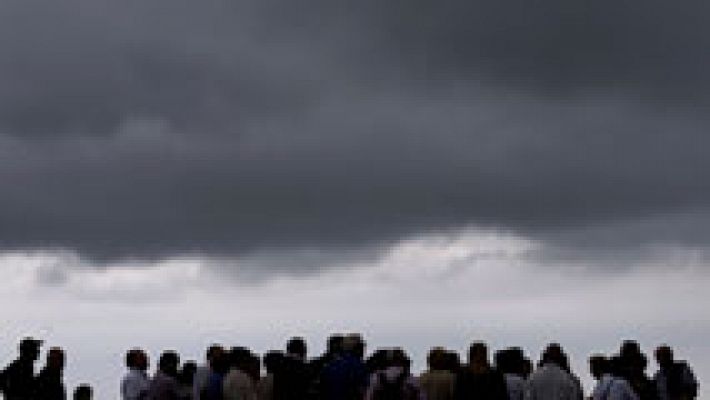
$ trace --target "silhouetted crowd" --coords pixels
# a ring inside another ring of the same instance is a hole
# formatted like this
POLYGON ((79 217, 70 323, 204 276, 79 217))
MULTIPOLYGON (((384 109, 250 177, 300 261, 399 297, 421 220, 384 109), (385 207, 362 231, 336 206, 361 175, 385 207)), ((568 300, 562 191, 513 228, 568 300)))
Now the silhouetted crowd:
MULTIPOLYGON (((428 369, 417 377, 411 373, 411 361, 402 348, 378 349, 366 358, 365 343, 360 334, 332 335, 322 356, 308 359, 306 341, 298 337, 289 340, 284 350, 269 351, 261 357, 244 347, 226 348, 218 344, 207 348, 204 366, 192 361, 181 363, 179 355, 173 351, 164 351, 159 358, 156 373, 149 377, 149 358, 144 350, 136 348, 128 351, 125 358, 127 371, 120 383, 121 400, 563 400, 585 400, 580 380, 571 369, 568 357, 561 346, 555 343, 546 346, 536 366, 518 346, 496 351, 491 362, 487 345, 482 342, 473 342, 469 348, 467 363, 462 363, 457 353, 443 348, 431 348, 427 358, 428 369)), ((592 355, 589 360, 589 371, 596 380, 590 400, 689 400, 697 398, 698 383, 688 363, 675 359, 671 348, 665 345, 659 346, 654 353, 658 368, 652 378, 647 374, 648 360, 636 341, 624 341, 616 355, 592 355)), ((0 391, 7 400, 67 400, 67 393, 63 381, 64 351, 54 346, 47 350, 45 367, 35 376, 34 365, 39 358, 42 341, 26 338, 20 342, 19 357, 0 372, 0 391)), ((92 400, 92 388, 81 384, 73 391, 73 400, 92 400)))
MULTIPOLYGON (((67 400, 67 394, 63 380, 63 373, 65 362, 64 350, 54 346, 47 351, 45 365, 38 374, 34 373, 34 364, 39 358, 42 341, 31 338, 24 338, 19 345, 19 357, 0 372, 0 391, 6 400, 52 400, 56 399, 67 400)), ((73 400, 92 400, 92 390, 89 385, 83 384, 77 387, 73 394, 73 400)))

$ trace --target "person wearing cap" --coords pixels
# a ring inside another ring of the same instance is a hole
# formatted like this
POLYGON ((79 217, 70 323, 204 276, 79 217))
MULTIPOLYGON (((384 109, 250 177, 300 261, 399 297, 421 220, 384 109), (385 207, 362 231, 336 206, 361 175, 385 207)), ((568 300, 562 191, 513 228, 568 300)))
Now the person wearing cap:
POLYGON ((65 387, 62 380, 65 363, 65 357, 64 352, 61 348, 53 347, 47 352, 46 363, 45 367, 41 370, 36 379, 36 398, 44 400, 66 400, 67 396, 65 387))
POLYGON ((4 395, 4 399, 9 400, 25 400, 32 399, 36 389, 36 385, 34 373, 34 363, 38 360, 42 341, 31 338, 25 338, 20 342, 19 349, 19 357, 8 365, 0 374, 0 390, 4 395))

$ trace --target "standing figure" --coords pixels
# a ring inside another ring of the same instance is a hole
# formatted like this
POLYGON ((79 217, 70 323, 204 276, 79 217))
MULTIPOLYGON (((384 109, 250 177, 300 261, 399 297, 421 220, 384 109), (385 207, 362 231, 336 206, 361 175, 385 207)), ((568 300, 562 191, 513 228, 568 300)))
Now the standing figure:
POLYGON ((8 365, 0 374, 0 390, 4 395, 4 399, 9 400, 31 400, 36 391, 34 371, 34 364, 39 358, 42 341, 31 338, 24 338, 19 345, 19 357, 8 365))
POLYGON ((57 347, 53 347, 48 351, 46 363, 45 367, 41 370, 36 379, 36 398, 43 400, 66 400, 66 390, 63 381, 63 372, 65 364, 65 356, 63 350, 57 347))
POLYGON ((122 400, 146 400, 150 384, 147 372, 149 362, 147 354, 142 349, 131 349, 126 353, 125 363, 128 370, 121 382, 121 395, 122 400))
POLYGON ((684 361, 675 361, 673 351, 668 345, 662 345, 657 348, 655 354, 659 369, 654 378, 658 392, 660 400, 691 400, 697 398, 698 383, 689 365, 684 361))

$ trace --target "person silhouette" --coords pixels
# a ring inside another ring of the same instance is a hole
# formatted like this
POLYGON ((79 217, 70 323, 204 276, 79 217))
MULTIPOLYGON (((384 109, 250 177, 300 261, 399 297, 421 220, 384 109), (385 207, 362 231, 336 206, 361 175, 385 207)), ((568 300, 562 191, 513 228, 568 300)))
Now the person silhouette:
POLYGON ((645 371, 648 364, 648 360, 641 350, 639 343, 633 340, 625 340, 620 347, 619 357, 624 375, 634 391, 641 400, 658 400, 658 394, 655 384, 647 375, 645 371))
POLYGON ((273 396, 275 400, 299 400, 308 397, 312 376, 309 365, 307 362, 307 346, 305 340, 299 337, 294 337, 289 340, 286 346, 286 352, 280 363, 279 367, 274 374, 273 396))
POLYGON ((193 400, 193 386, 194 376, 197 369, 197 365, 195 361, 186 361, 182 366, 178 374, 177 380, 178 382, 180 392, 179 393, 180 400, 193 400))
POLYGON ((256 400, 256 383, 252 372, 253 355, 250 350, 244 347, 233 347, 229 352, 230 367, 228 372, 224 377, 222 385, 223 400, 256 400))
POLYGON ((87 384, 80 384, 75 390, 73 396, 73 400, 92 400, 93 396, 93 391, 91 387, 87 384))
POLYGON ((447 369, 447 351, 440 347, 435 347, 430 350, 427 357, 428 370, 421 374, 419 378, 419 383, 422 390, 428 400, 453 400, 454 388, 455 374, 447 369))
POLYGON ((589 370, 591 375, 597 381, 592 391, 591 400, 605 400, 609 396, 614 378, 611 373, 611 369, 610 362, 607 357, 601 354, 594 354, 589 359, 589 370))
POLYGON ((128 370, 121 381, 121 400, 142 400, 146 398, 150 383, 147 372, 149 362, 147 354, 142 349, 131 349, 126 354, 125 363, 128 370))
POLYGON ((521 400, 524 398, 525 386, 525 380, 522 375, 523 373, 524 354, 521 348, 509 348, 496 352, 494 357, 496 369, 504 376, 508 393, 509 400, 521 400))
POLYGON ((698 384, 697 380, 687 362, 675 360, 673 350, 668 345, 661 345, 656 349, 655 354, 656 360, 659 366, 659 370, 654 377, 660 400, 691 400, 697 398, 698 384))
POLYGON ((33 398, 36 390, 36 383, 34 373, 34 364, 39 358, 42 341, 29 337, 20 340, 19 349, 19 357, 8 365, 0 374, 0 388, 6 400, 29 400, 33 398))
POLYGON ((341 355, 337 356, 324 367, 320 375, 320 395, 322 399, 329 400, 362 400, 368 383, 367 369, 363 360, 365 352, 366 345, 360 334, 351 334, 344 337, 342 344, 342 350, 341 355))
POLYGON ((213 344, 206 349, 205 356, 205 364, 203 365, 197 366, 193 379, 193 399, 200 399, 201 392, 208 386, 213 369, 214 360, 225 353, 224 347, 218 344, 213 344))
POLYGON ((47 352, 46 364, 36 378, 36 398, 44 400, 66 400, 66 390, 62 381, 63 377, 63 372, 65 364, 65 355, 63 350, 57 347, 53 347, 47 352))
POLYGON ((285 356, 283 352, 271 350, 266 353, 263 358, 263 364, 266 374, 261 378, 257 384, 257 398, 260 400, 274 400, 274 381, 276 373, 278 372, 285 356))
POLYGON ((419 381, 411 375, 411 361, 405 352, 400 348, 386 349, 383 368, 371 374, 368 387, 365 393, 364 400, 423 400, 426 398, 419 385, 419 381))
POLYGON ((180 361, 179 355, 173 351, 166 351, 161 354, 158 363, 158 370, 150 383, 147 400, 179 400, 179 386, 177 378, 180 361))
POLYGON ((525 395, 525 400, 549 399, 553 398, 563 400, 576 400, 584 398, 579 384, 569 371, 567 358, 561 346, 556 343, 551 343, 543 352, 540 365, 530 376, 526 384, 525 395))
POLYGON ((487 345, 483 342, 475 342, 470 345, 468 358, 469 360, 468 365, 462 368, 455 380, 454 398, 462 400, 472 398, 483 398, 493 400, 508 400, 508 392, 506 382, 502 373, 492 367, 490 363, 488 349, 487 345))

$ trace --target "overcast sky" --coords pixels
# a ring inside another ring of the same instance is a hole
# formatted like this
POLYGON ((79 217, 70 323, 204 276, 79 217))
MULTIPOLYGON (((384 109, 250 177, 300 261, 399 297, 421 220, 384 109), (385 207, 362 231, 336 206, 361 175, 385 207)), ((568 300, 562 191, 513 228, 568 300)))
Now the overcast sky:
POLYGON ((46 335, 90 361, 69 367, 72 379, 97 379, 105 392, 120 369, 102 349, 119 353, 140 341, 158 348, 173 343, 198 356, 212 335, 264 349, 278 345, 289 333, 304 332, 321 342, 329 329, 361 330, 384 342, 404 342, 421 355, 431 343, 463 347, 476 335, 527 344, 535 357, 546 340, 567 338, 582 366, 588 350, 612 351, 623 337, 645 338, 647 349, 664 340, 680 348, 702 374, 710 374, 710 351, 701 339, 710 333, 707 304, 710 227, 710 116, 710 52, 710 6, 706 1, 602 0, 591 2, 508 0, 485 1, 278 0, 6 0, 0 3, 0 274, 6 284, 0 293, 6 359, 11 357, 16 335, 46 335))

